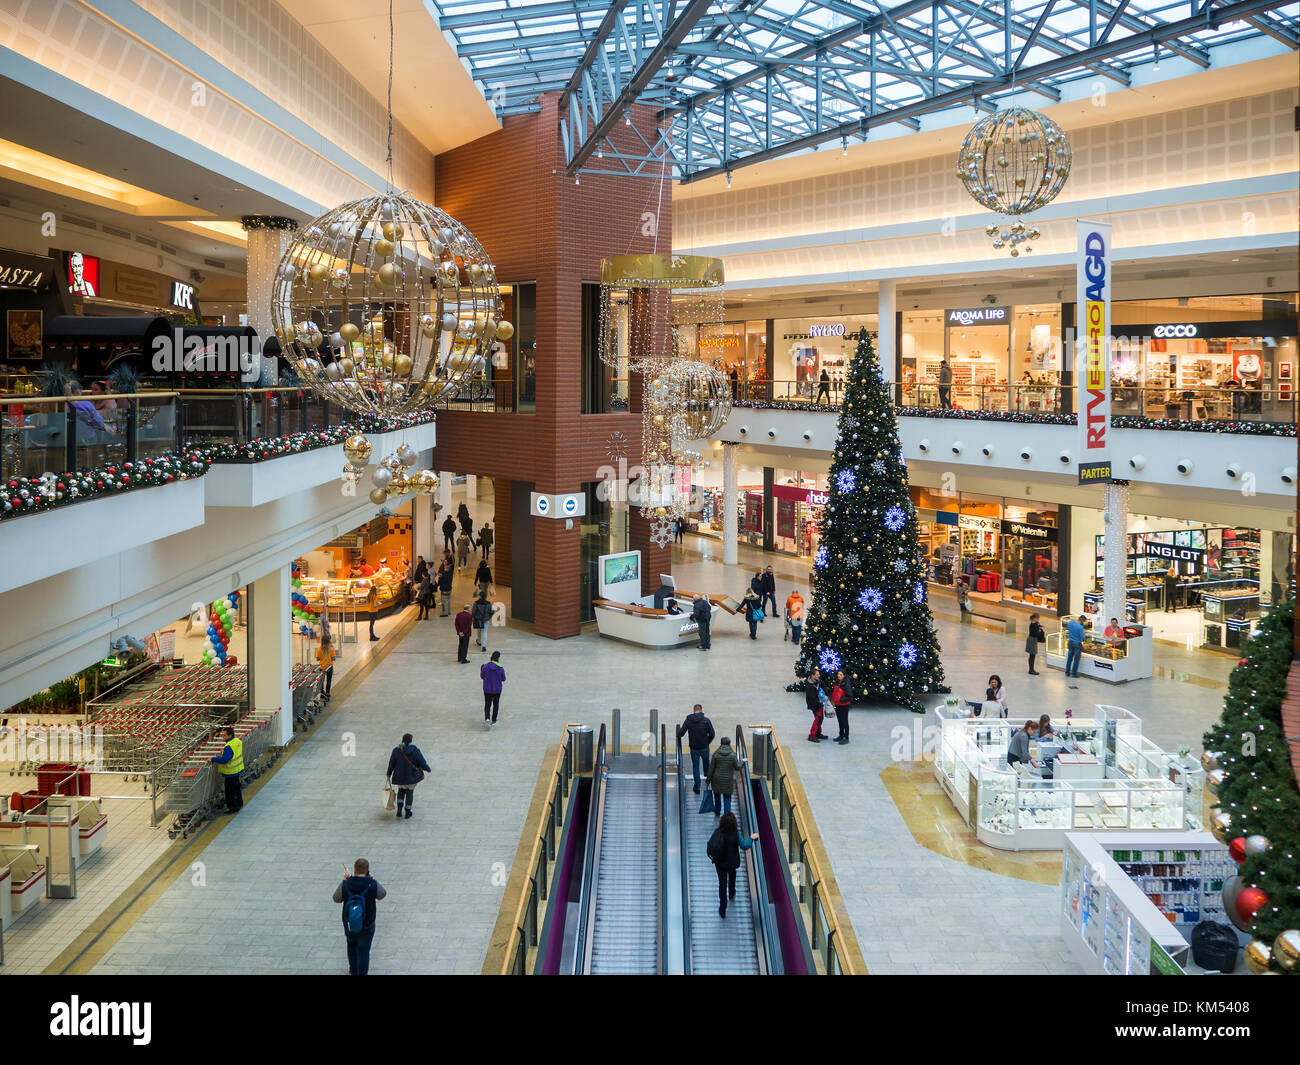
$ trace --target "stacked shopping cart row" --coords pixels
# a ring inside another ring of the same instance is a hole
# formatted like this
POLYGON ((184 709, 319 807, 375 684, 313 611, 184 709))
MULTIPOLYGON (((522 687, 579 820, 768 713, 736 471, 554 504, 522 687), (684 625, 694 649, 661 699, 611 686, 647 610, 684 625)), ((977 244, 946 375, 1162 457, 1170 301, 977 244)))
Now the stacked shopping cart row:
MULTIPOLYGON (((218 772, 211 760, 223 752, 225 741, 219 737, 208 737, 197 744, 181 763, 176 777, 166 796, 165 810, 178 814, 181 828, 187 828, 194 819, 214 809, 220 798, 218 790, 218 772)), ((241 741, 245 778, 257 777, 268 768, 278 754, 278 711, 251 710, 233 724, 236 738, 241 741)))
POLYGON ((150 773, 180 761, 182 757, 234 711, 233 705, 178 706, 169 703, 132 702, 125 704, 101 708, 90 723, 102 737, 102 761, 104 770, 127 773, 150 773))
POLYGON ((291 702, 295 726, 301 725, 304 729, 310 724, 322 707, 320 696, 324 672, 317 667, 303 664, 293 666, 290 680, 291 702))

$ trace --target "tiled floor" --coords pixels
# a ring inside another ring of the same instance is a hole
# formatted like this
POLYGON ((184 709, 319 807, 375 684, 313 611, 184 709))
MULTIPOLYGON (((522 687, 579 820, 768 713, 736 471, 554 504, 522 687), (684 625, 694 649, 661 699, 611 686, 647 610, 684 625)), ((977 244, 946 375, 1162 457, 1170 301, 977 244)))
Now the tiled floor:
MULTIPOLYGON (((478 972, 547 746, 557 741, 565 721, 601 722, 615 704, 624 710, 624 743, 639 735, 653 705, 670 721, 700 700, 720 731, 760 722, 774 723, 794 757, 868 967, 872 972, 1073 972, 1057 930, 1055 885, 987 869, 919 841, 888 786, 901 771, 890 752, 920 719, 892 706, 854 709, 851 746, 798 743, 808 724, 801 697, 784 692, 794 659, 777 620, 761 626, 758 642, 749 641, 739 618, 720 619, 710 655, 691 648, 652 652, 587 634, 554 642, 511 627, 490 631, 508 675, 499 729, 483 732, 477 650, 468 669, 456 664, 451 620, 435 617, 417 625, 308 738, 235 821, 227 821, 200 857, 206 878, 183 877, 170 886, 93 970, 100 973, 261 972, 337 973, 346 970, 337 907, 328 900, 345 863, 365 855, 390 894, 381 907, 371 972, 478 972), (436 771, 418 790, 415 819, 399 823, 380 810, 379 794, 389 751, 403 730, 412 731, 436 771)), ((1218 711, 1231 662, 1160 645, 1155 656, 1166 675, 1116 689, 1085 680, 1073 691, 1058 670, 1027 678, 1019 640, 937 619, 948 678, 957 692, 982 688, 990 671, 1005 677, 1013 716, 1114 701, 1138 712, 1156 743, 1198 749, 1200 733, 1218 711)), ((737 593, 761 555, 742 551, 743 568, 725 568, 715 541, 692 537, 673 565, 682 585, 737 593)), ((806 580, 806 566, 777 557, 779 596, 806 580)), ((949 819, 934 831, 955 833, 949 819)))

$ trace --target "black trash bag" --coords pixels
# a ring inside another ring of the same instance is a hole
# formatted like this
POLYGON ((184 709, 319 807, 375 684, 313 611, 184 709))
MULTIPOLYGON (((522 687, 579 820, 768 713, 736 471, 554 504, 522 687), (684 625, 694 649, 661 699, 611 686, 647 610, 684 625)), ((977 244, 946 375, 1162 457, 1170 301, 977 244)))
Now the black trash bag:
POLYGON ((1198 923, 1191 933, 1191 951, 1194 962, 1203 969, 1228 974, 1235 970, 1240 950, 1237 932, 1229 925, 1207 920, 1198 923))

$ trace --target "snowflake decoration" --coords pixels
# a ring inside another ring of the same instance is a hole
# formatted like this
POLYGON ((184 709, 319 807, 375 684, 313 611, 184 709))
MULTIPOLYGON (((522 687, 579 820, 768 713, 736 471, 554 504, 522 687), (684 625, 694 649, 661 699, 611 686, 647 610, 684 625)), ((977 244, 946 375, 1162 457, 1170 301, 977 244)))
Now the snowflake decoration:
POLYGON ((852 625, 852 616, 847 612, 842 612, 838 617, 838 622, 841 627, 847 629, 852 625))
POLYGON ((844 557, 844 561, 845 565, 852 569, 857 569, 860 565, 860 556, 855 552, 849 552, 844 557))
POLYGON ((852 492, 855 486, 856 481, 856 477, 852 470, 843 470, 836 475, 836 484, 840 492, 845 493, 852 492))
POLYGON ((831 671, 838 670, 841 664, 841 659, 839 654, 833 650, 828 648, 824 648, 819 650, 819 665, 822 670, 831 671))
POLYGON ((913 600, 915 604, 920 605, 924 604, 925 600, 925 586, 923 582, 917 581, 914 588, 913 600))
POLYGON ((621 432, 615 431, 608 436, 605 442, 605 453, 610 460, 615 462, 626 457, 628 442, 627 437, 621 432))
POLYGON ((893 564, 893 569, 897 572, 902 573, 906 571, 907 567, 907 562, 903 559, 899 558, 893 564))
POLYGON ((825 546, 819 546, 814 558, 814 565, 819 569, 825 568, 829 560, 829 554, 825 546))
POLYGON ((897 532, 902 529, 906 521, 906 515, 903 509, 896 505, 890 507, 885 513, 883 520, 887 528, 893 532, 897 532))
POLYGON ((917 649, 909 642, 905 641, 899 646, 898 658, 900 666, 904 668, 909 668, 914 665, 917 659, 917 649))
POLYGON ((873 612, 879 610, 883 603, 883 596, 879 589, 872 587, 868 587, 861 592, 858 598, 859 605, 865 610, 869 612, 873 612))
POLYGON ((672 540, 673 532, 673 522, 665 516, 655 520, 651 525, 650 540, 661 549, 667 547, 672 540))
POLYGON ((857 418, 851 415, 848 415, 842 419, 841 424, 845 429, 853 430, 857 428, 859 424, 857 418))
POLYGON ((882 460, 878 459, 872 462, 870 467, 873 473, 877 475, 883 475, 886 470, 885 464, 882 460))

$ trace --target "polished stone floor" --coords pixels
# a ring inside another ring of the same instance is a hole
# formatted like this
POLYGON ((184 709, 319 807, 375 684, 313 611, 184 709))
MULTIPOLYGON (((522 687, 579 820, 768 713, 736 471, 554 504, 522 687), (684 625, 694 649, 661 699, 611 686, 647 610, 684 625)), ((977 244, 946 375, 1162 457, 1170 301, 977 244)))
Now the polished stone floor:
MULTIPOLYGON (((897 763, 898 748, 922 718, 894 707, 860 707, 852 713, 852 745, 807 744, 803 697, 783 691, 792 674, 793 652, 775 618, 750 642, 742 619, 725 617, 716 624, 712 653, 686 648, 655 652, 601 639, 593 630, 573 639, 552 642, 512 626, 490 630, 508 677, 497 731, 483 731, 478 664, 487 657, 473 649, 471 665, 457 665, 450 618, 435 617, 414 626, 375 670, 363 676, 234 821, 228 820, 200 857, 202 876, 186 875, 172 883, 96 965, 96 973, 345 973, 338 907, 328 900, 345 864, 364 855, 390 894, 381 906, 372 973, 479 972, 547 746, 558 742, 566 722, 601 723, 615 705, 623 710, 625 744, 639 735, 653 706, 670 722, 701 701, 719 731, 771 722, 792 752, 869 971, 876 973, 1065 973, 1078 971, 1059 936, 1055 884, 1049 870, 978 847, 934 845, 942 835, 959 836, 950 819, 935 816, 934 839, 919 839, 909 823, 899 776, 922 780, 929 768, 897 763), (380 810, 380 791, 390 749, 409 729, 435 770, 417 792, 416 818, 399 823, 380 810)), ((1026 677, 1021 638, 985 632, 941 615, 936 620, 948 679, 958 693, 982 689, 991 671, 1006 680, 1012 717, 1116 702, 1142 715, 1146 732, 1161 746, 1199 748, 1199 736, 1219 710, 1231 660, 1158 645, 1159 677, 1114 688, 1084 679, 1072 690, 1059 670, 1026 677)), ((673 563, 680 585, 739 594, 757 562, 774 562, 781 602, 793 583, 807 591, 804 564, 743 549, 740 568, 723 566, 719 542, 690 536, 673 563)))

